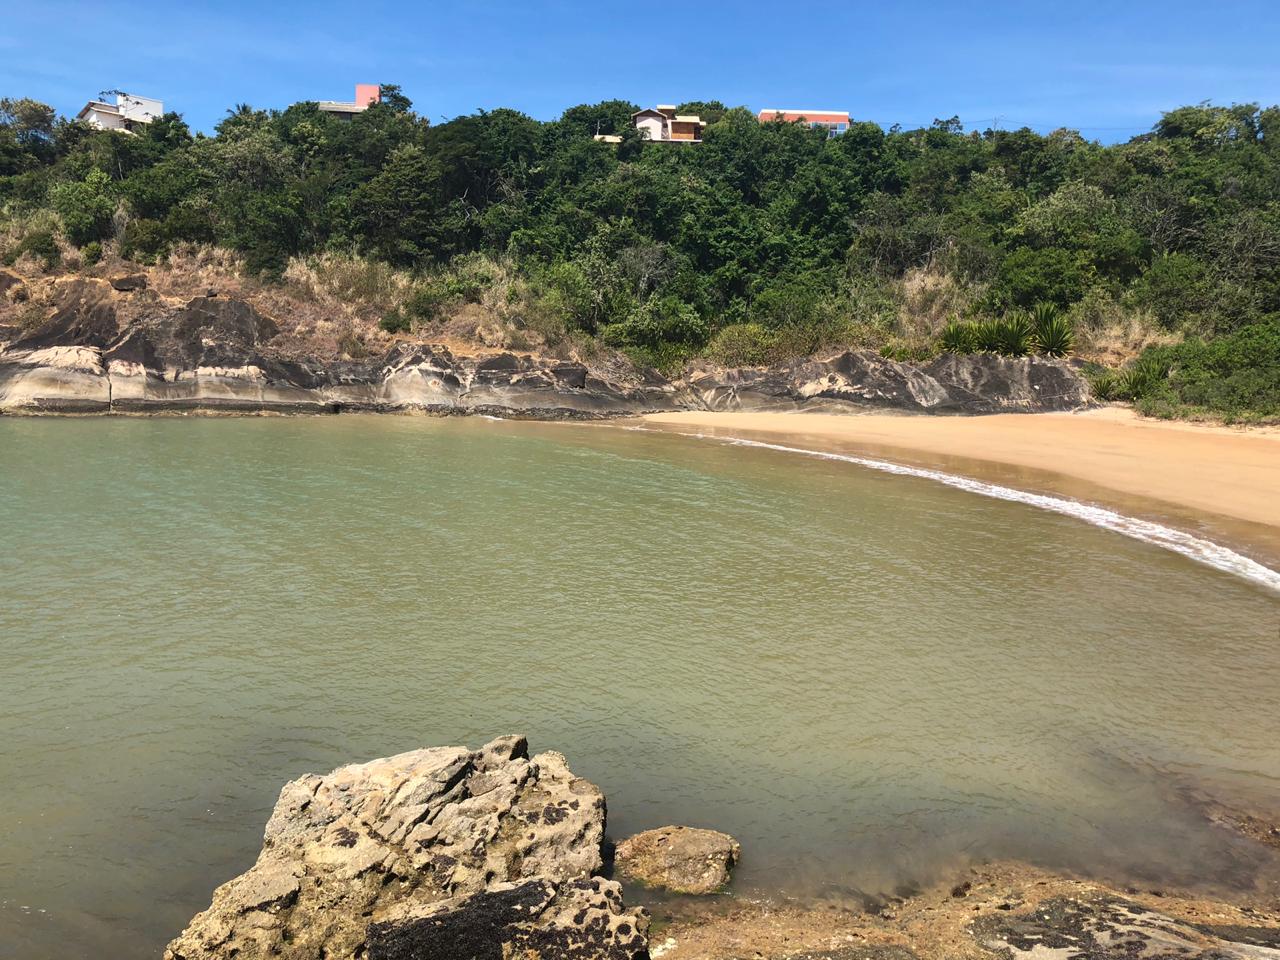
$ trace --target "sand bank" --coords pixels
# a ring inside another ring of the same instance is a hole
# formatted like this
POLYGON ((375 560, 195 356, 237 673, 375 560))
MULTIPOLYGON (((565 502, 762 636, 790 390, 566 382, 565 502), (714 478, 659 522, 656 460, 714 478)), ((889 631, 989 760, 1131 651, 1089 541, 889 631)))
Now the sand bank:
POLYGON ((686 412, 655 414, 644 418, 647 427, 726 438, 739 437, 804 448, 876 458, 943 471, 1034 492, 1048 493, 1098 503, 1130 514, 1186 528, 1231 545, 1274 567, 1280 560, 1280 430, 1273 428, 1248 429, 1147 420, 1125 409, 1105 408, 1081 413, 1014 414, 973 417, 918 416, 874 413, 857 415, 745 412, 686 412))

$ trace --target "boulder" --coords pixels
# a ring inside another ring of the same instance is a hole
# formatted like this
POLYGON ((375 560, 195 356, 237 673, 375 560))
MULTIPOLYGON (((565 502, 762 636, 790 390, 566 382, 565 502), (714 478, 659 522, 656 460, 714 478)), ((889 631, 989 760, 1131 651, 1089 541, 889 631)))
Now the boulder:
POLYGON ((647 914, 624 907, 619 885, 599 877, 606 805, 598 787, 573 775, 564 757, 551 751, 530 758, 524 738, 510 735, 474 751, 461 747, 430 748, 340 768, 325 776, 307 775, 286 785, 269 820, 258 860, 248 871, 215 890, 212 903, 166 949, 165 960, 257 960, 268 957, 297 960, 495 958, 535 955, 543 960, 641 960, 647 956, 647 914))
POLYGON ((110 281, 111 286, 117 291, 124 292, 132 292, 146 289, 148 284, 147 276, 141 274, 133 274, 112 278, 110 281))
POLYGON ((731 870, 740 857, 740 845, 733 837, 717 831, 681 826, 668 826, 636 834, 618 844, 615 853, 615 872, 624 878, 679 893, 704 894, 720 891, 728 884, 731 870))

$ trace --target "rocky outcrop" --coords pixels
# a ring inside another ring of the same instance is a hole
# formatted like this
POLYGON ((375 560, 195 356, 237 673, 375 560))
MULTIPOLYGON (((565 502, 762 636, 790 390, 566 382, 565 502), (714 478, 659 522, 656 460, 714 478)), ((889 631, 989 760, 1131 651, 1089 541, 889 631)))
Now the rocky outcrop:
POLYGON ((254 867, 215 890, 213 901, 166 950, 166 960, 254 960, 267 957, 300 960, 363 958, 370 960, 536 957, 546 960, 636 960, 647 957, 647 915, 624 907, 618 884, 599 877, 606 804, 598 787, 572 774, 563 755, 550 752, 529 757, 523 737, 498 738, 478 751, 455 747, 425 749, 341 768, 325 776, 308 775, 285 785, 267 826, 262 851, 254 867))
POLYGON ((850 351, 827 360, 809 360, 766 368, 696 369, 687 376, 686 385, 703 408, 711 410, 823 410, 835 412, 857 408, 885 408, 928 413, 979 413, 1066 410, 1089 404, 1088 383, 1066 362, 1033 357, 1010 358, 986 354, 964 355, 946 354, 923 366, 902 363, 865 351, 850 351))
POLYGON ((46 323, 14 340, 0 354, 0 413, 71 412, 126 413, 175 411, 313 413, 348 411, 455 413, 488 413, 546 419, 614 416, 677 408, 675 386, 654 374, 639 373, 628 380, 602 378, 583 364, 504 354, 480 358, 459 358, 443 347, 400 344, 376 361, 302 362, 272 357, 266 345, 278 332, 277 325, 244 301, 200 296, 177 309, 157 303, 122 328, 104 285, 78 281, 62 294, 62 305, 46 323))
POLYGON ((993 863, 965 870, 924 890, 910 890, 859 906, 819 901, 814 903, 724 900, 710 902, 686 900, 655 905, 656 920, 664 925, 650 949, 655 960, 737 960, 747 956, 764 960, 1107 960, 1280 960, 1280 905, 1273 896, 1234 894, 1247 902, 1232 903, 1162 890, 1121 890, 1018 863, 993 863))
POLYGON ((545 419, 614 417, 678 409, 849 411, 867 407, 934 413, 1064 410, 1088 404, 1086 382, 1065 362, 1041 359, 945 355, 923 366, 899 363, 868 352, 847 352, 826 360, 810 360, 764 368, 726 369, 697 366, 676 382, 624 364, 600 366, 510 353, 459 358, 442 346, 400 342, 383 356, 361 361, 302 360, 276 352, 280 327, 246 301, 209 295, 174 304, 147 288, 144 275, 130 275, 109 281, 81 278, 57 282, 52 313, 35 328, 0 327, 0 413, 137 413, 142 412, 331 413, 344 411, 466 413, 545 419))
POLYGON ((685 894, 707 894, 723 890, 729 882, 731 870, 740 857, 740 845, 732 836, 712 830, 677 826, 670 826, 642 832, 617 844, 615 855, 615 871, 623 878, 685 894))

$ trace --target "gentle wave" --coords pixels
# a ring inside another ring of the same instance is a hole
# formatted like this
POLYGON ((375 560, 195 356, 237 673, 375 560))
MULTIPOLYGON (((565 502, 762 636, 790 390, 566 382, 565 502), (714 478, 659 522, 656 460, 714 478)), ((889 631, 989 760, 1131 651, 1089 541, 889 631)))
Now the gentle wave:
POLYGON ((740 438, 681 432, 682 436, 798 454, 824 459, 846 462, 888 473, 927 479, 976 494, 1029 505, 1079 519, 1105 529, 1176 552, 1192 560, 1244 578, 1280 593, 1280 573, 1224 546, 1183 531, 1150 521, 1124 515, 1106 508, 1069 499, 1029 492, 930 469, 907 466, 887 461, 740 438))

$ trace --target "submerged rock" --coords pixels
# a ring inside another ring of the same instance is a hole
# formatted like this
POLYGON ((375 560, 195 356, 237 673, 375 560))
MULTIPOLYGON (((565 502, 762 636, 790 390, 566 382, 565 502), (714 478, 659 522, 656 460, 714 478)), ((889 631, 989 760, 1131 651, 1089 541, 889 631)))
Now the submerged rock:
POLYGON ((706 894, 720 891, 729 883, 730 873, 740 856, 740 845, 732 836, 712 830, 677 826, 669 826, 639 833, 619 843, 615 853, 615 870, 620 876, 652 886, 687 894, 706 894))
POLYGON ((254 867, 215 890, 212 903, 167 947, 166 960, 255 960, 268 957, 316 960, 416 958, 424 960, 537 956, 543 960, 638 960, 647 956, 647 914, 624 907, 619 885, 599 877, 606 805, 598 787, 571 774, 564 756, 550 751, 530 758, 522 736, 495 740, 477 752, 461 747, 430 748, 340 768, 325 776, 308 775, 285 785, 267 826, 262 850, 254 867))

